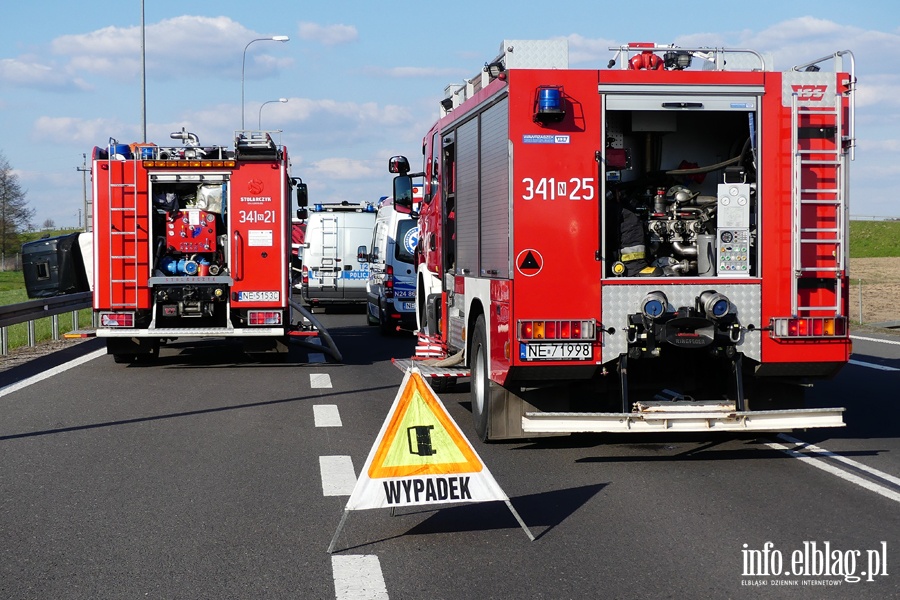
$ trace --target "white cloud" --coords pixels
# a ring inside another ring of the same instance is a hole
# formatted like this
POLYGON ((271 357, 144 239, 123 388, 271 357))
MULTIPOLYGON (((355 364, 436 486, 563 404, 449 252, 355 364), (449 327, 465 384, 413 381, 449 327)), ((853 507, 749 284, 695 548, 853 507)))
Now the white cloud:
MULTIPOLYGON (((110 132, 116 132, 118 136, 130 131, 136 140, 139 134, 134 126, 124 124, 114 119, 96 119, 88 120, 69 117, 49 117, 45 116, 37 118, 32 129, 32 137, 39 142, 52 142, 56 144, 66 143, 78 145, 88 149, 108 139, 110 132)), ((122 143, 128 143, 123 138, 122 143)))
POLYGON ((290 121, 307 122, 315 128, 332 127, 338 122, 344 126, 349 125, 372 127, 383 126, 394 126, 408 124, 410 120, 407 107, 388 105, 381 106, 374 102, 359 103, 355 102, 343 102, 327 99, 290 98, 288 103, 283 105, 280 112, 285 120, 290 121))
POLYGON ((872 74, 858 77, 859 81, 856 90, 856 101, 858 109, 869 109, 874 106, 882 106, 882 112, 876 112, 872 115, 878 120, 884 120, 890 118, 897 119, 897 110, 900 106, 900 76, 892 74, 872 74), (884 113, 885 108, 891 111, 884 113))
MULTIPOLYGON (((250 41, 269 37, 274 34, 254 32, 227 17, 180 16, 145 26, 145 54, 147 76, 162 79, 178 79, 203 78, 226 71, 237 75, 245 59, 247 65, 254 65, 248 72, 251 78, 258 78, 292 64, 292 60, 279 55, 276 48, 280 43, 266 43, 261 41, 249 47, 250 41)), ((50 45, 51 53, 66 61, 65 71, 71 74, 94 74, 118 80, 133 80, 139 78, 141 73, 140 26, 126 27, 107 27, 84 34, 66 35, 55 39, 50 45)))
MULTIPOLYGON (((888 154, 897 154, 894 160, 888 161, 892 165, 898 165, 894 169, 900 169, 900 162, 895 159, 900 158, 900 140, 894 139, 888 139, 876 140, 871 138, 867 139, 864 138, 858 141, 857 145, 860 152, 864 152, 883 157, 888 154)), ((872 163, 876 163, 873 159, 872 163)))
POLYGON ((617 46, 622 43, 607 39, 592 39, 586 38, 578 34, 572 34, 564 38, 568 41, 569 51, 569 60, 570 64, 575 65, 581 63, 601 61, 607 61, 612 57, 613 53, 608 50, 609 47, 617 46))
POLYGON ((358 40, 358 30, 353 26, 340 24, 332 25, 322 25, 310 22, 301 22, 299 25, 299 32, 300 38, 309 41, 315 41, 327 46, 331 46, 349 43, 358 40))
POLYGON ((0 79, 5 85, 60 92, 83 91, 89 90, 90 86, 82 79, 74 76, 57 66, 43 63, 29 57, 21 57, 14 59, 0 59, 0 79))
MULTIPOLYGON (((342 180, 356 180, 369 178, 381 174, 374 166, 373 161, 369 160, 365 161, 351 158, 344 158, 334 157, 314 161, 309 165, 314 176, 342 180)), ((308 172, 307 178, 314 177, 308 172)))

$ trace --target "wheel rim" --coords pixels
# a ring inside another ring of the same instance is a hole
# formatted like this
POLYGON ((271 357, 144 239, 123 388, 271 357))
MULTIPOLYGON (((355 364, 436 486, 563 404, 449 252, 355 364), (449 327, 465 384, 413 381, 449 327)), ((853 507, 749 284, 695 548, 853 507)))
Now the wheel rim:
POLYGON ((485 396, 486 390, 485 379, 486 375, 482 362, 483 346, 479 343, 476 348, 473 366, 474 376, 473 375, 474 393, 475 410, 477 414, 482 414, 485 406, 485 396))

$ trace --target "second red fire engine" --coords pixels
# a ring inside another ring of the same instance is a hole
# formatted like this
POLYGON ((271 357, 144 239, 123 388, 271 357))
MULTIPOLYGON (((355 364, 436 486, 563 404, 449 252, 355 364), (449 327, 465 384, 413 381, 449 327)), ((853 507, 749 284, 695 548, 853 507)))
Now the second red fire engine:
POLYGON ((287 148, 276 144, 266 131, 237 131, 233 150, 218 146, 201 146, 196 135, 183 130, 170 135, 182 145, 121 144, 111 139, 108 147, 94 148, 92 168, 93 190, 93 305, 97 321, 96 336, 106 338, 108 351, 119 363, 157 355, 161 342, 174 339, 239 338, 248 353, 286 352, 289 337, 320 336, 323 350, 339 360, 340 354, 328 335, 309 312, 291 299, 291 260, 292 190, 296 190, 297 206, 307 206, 306 184, 290 176, 287 148))
POLYGON ((585 431, 769 430, 843 425, 842 408, 802 409, 804 383, 833 376, 849 359, 847 276, 848 167, 854 148, 853 93, 855 82, 852 53, 845 50, 784 71, 775 71, 757 51, 630 44, 617 48, 607 70, 569 69, 566 41, 507 40, 478 77, 446 90, 441 117, 424 138, 424 173, 413 174, 405 157, 391 158, 396 203, 410 203, 411 176, 425 176, 425 193, 420 210, 416 301, 421 357, 434 356, 441 366, 416 361, 436 383, 470 375, 474 427, 483 440, 585 431))

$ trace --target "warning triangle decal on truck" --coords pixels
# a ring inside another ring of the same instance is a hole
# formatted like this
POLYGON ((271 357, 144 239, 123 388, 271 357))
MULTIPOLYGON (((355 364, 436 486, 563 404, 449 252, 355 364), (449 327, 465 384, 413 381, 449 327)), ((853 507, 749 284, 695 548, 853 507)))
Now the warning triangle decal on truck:
POLYGON ((417 369, 412 368, 407 371, 397 396, 364 465, 345 510, 352 510, 458 502, 509 501, 507 497, 436 395, 417 369))

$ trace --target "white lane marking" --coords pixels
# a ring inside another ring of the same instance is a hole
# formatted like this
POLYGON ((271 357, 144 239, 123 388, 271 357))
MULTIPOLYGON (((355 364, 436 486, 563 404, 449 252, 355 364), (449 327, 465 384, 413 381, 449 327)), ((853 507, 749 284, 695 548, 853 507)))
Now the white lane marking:
POLYGON ((107 354, 106 348, 102 348, 86 355, 79 357, 41 373, 15 383, 6 386, 0 389, 0 397, 14 392, 68 370, 107 354))
MULTIPOLYGON (((838 461, 868 473, 876 477, 900 486, 900 478, 894 476, 863 464, 810 443, 805 442, 786 434, 778 434, 778 438, 784 441, 794 444, 802 446, 803 449, 807 449, 838 461)), ((795 450, 800 450, 801 448, 795 448, 795 450)))
POLYGON ((347 496, 351 495, 357 480, 350 456, 319 456, 320 468, 320 472, 324 496, 347 496))
POLYGON ((890 340, 875 338, 859 336, 851 335, 850 338, 856 340, 868 341, 873 342, 888 344, 896 345, 900 345, 900 341, 890 340))
POLYGON ((784 445, 772 442, 768 442, 764 444, 771 448, 784 452, 789 455, 802 461, 809 465, 829 473, 863 488, 876 493, 896 502, 900 503, 900 494, 883 486, 879 485, 861 477, 838 468, 826 462, 821 458, 806 455, 784 445))
POLYGON ((316 427, 342 427, 342 422, 337 405, 314 405, 313 407, 315 424, 316 427))
POLYGON ((329 374, 310 374, 310 384, 311 388, 332 388, 332 383, 329 374))
POLYGON ((333 576, 337 600, 389 600, 379 560, 376 555, 333 555, 332 560, 333 576))
POLYGON ((851 364, 863 367, 886 371, 900 371, 900 369, 892 367, 870 363, 851 359, 848 361, 850 365, 851 364))

